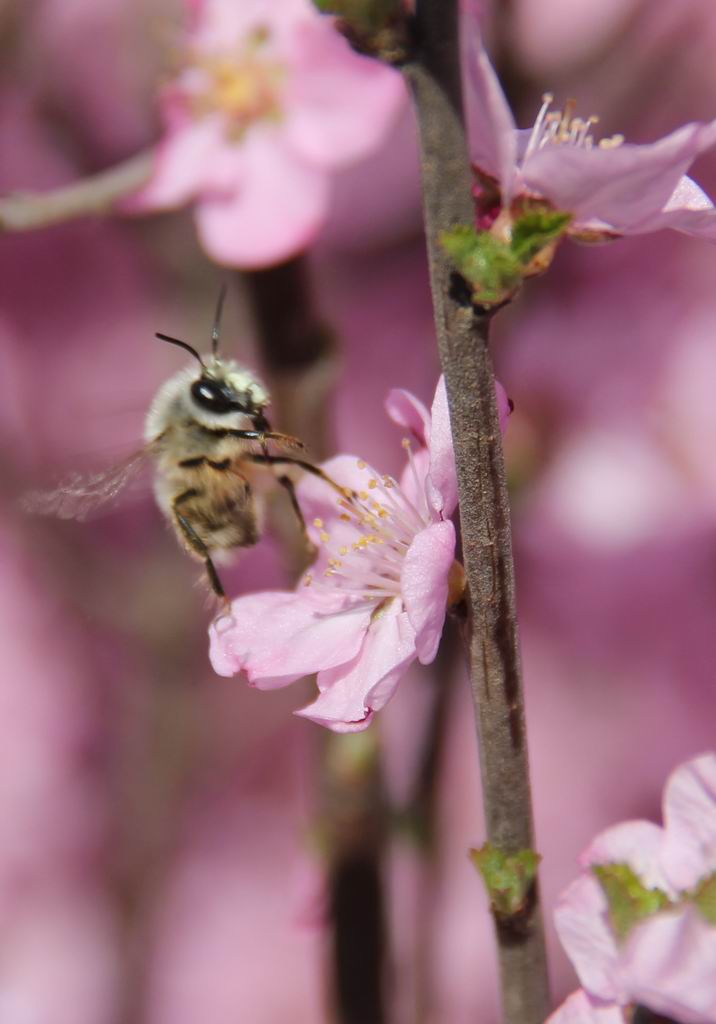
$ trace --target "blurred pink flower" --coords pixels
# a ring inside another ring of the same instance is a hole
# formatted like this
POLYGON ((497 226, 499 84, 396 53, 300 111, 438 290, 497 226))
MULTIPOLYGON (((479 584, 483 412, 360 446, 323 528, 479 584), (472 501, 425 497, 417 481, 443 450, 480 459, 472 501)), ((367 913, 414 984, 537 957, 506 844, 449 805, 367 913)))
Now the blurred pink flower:
POLYGON ((687 124, 651 145, 624 144, 623 136, 614 136, 594 144, 592 129, 599 119, 574 117, 574 102, 568 101, 563 111, 549 111, 553 97, 548 93, 531 130, 518 130, 498 80, 483 46, 476 18, 468 5, 463 23, 463 49, 471 156, 478 176, 477 201, 479 227, 489 228, 502 209, 508 209, 516 199, 546 199, 556 208, 574 215, 569 233, 591 240, 671 228, 716 241, 716 215, 712 201, 685 173, 698 155, 716 144, 716 122, 687 124))
POLYGON ((164 93, 162 104, 166 133, 159 147, 152 181, 131 203, 131 209, 172 208, 196 199, 196 219, 200 240, 213 260, 233 266, 258 267, 284 260, 305 248, 316 236, 327 214, 332 173, 370 154, 386 136, 404 93, 398 72, 355 53, 326 17, 319 15, 309 0, 196 0, 191 5, 193 15, 187 43, 188 62, 164 93))
POLYGON ((668 907, 638 923, 621 942, 611 928, 608 900, 593 873, 585 873, 566 890, 554 914, 559 935, 585 990, 572 996, 550 1020, 554 1023, 621 1020, 621 1008, 636 1004, 678 1020, 683 1024, 711 1024, 716 1018, 716 930, 691 899, 699 884, 716 876, 716 756, 709 753, 680 766, 667 781, 664 794, 664 828, 647 821, 627 822, 604 831, 593 842, 580 859, 587 870, 595 865, 627 864, 647 889, 659 889, 669 901, 668 907))
POLYGON ((621 1009, 618 1005, 612 1002, 606 1004, 591 999, 584 990, 579 989, 568 997, 565 1001, 549 1018, 547 1024, 625 1024, 625 1019, 621 1009))
MULTIPOLYGON (((340 732, 363 730, 392 696, 401 676, 416 657, 425 665, 435 658, 449 601, 460 594, 449 593, 454 580, 455 530, 450 518, 457 504, 457 485, 444 378, 439 379, 431 413, 408 391, 392 390, 385 405, 392 420, 408 430, 420 446, 414 455, 406 439, 408 460, 400 480, 378 474, 363 461, 345 455, 332 458, 324 468, 341 485, 358 493, 352 501, 327 502, 325 485, 306 479, 300 489, 302 505, 322 514, 313 520, 323 547, 316 566, 295 592, 268 592, 234 600, 229 628, 222 619, 211 630, 211 659, 217 673, 227 676, 244 670, 252 684, 265 689, 283 686, 316 671, 320 697, 297 713, 340 732), (314 584, 314 573, 321 570, 324 578, 314 584), (336 548, 333 554, 325 546, 330 539, 336 548)), ((503 391, 497 386, 503 430, 509 407, 503 391)))

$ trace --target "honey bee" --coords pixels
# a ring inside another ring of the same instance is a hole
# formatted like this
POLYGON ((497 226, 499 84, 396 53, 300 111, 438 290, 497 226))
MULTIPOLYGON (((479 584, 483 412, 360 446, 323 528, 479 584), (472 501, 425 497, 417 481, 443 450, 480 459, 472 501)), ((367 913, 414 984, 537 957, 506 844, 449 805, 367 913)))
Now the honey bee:
POLYGON ((179 371, 162 385, 152 401, 145 423, 144 447, 121 464, 90 476, 75 475, 53 490, 28 494, 23 503, 28 512, 82 520, 117 496, 148 460, 154 463, 154 493, 158 505, 186 552, 204 563, 210 588, 226 607, 229 603, 213 558, 218 554, 254 545, 260 539, 263 485, 267 477, 285 488, 308 550, 312 548, 290 474, 291 467, 313 474, 350 501, 352 494, 299 454, 305 449, 300 439, 272 430, 265 413, 270 401, 268 391, 252 371, 234 361, 219 357, 220 324, 226 289, 221 289, 211 334, 211 354, 203 356, 187 342, 158 332, 156 338, 188 351, 197 362, 179 371))

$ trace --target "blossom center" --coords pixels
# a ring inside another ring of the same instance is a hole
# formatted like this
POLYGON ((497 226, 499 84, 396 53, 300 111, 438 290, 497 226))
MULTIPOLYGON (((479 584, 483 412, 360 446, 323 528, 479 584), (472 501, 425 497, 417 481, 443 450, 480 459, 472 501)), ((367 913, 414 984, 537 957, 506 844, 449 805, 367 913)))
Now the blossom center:
MULTIPOLYGON (((592 130, 599 122, 598 116, 591 115, 585 119, 575 116, 576 100, 567 99, 563 110, 549 110, 555 97, 550 93, 545 93, 542 98, 543 102, 534 124, 525 152, 525 159, 539 150, 552 145, 569 146, 590 149, 596 144, 592 130)), ((597 141, 596 146, 603 149, 616 148, 624 142, 624 135, 617 134, 597 141)))
POLYGON ((219 113, 226 118, 229 137, 235 140, 240 139, 249 127, 257 121, 279 119, 281 115, 281 99, 286 77, 286 67, 279 61, 272 59, 267 47, 271 37, 267 29, 256 29, 236 51, 199 56, 194 65, 201 75, 201 84, 192 92, 192 108, 197 115, 219 113))
MULTIPOLYGON (((358 461, 358 468, 366 474, 366 486, 351 498, 339 500, 336 520, 327 525, 320 519, 314 520, 314 526, 318 529, 321 543, 325 545, 329 556, 323 579, 319 585, 364 600, 374 601, 378 604, 401 595, 401 575, 404 558, 414 539, 430 522, 427 503, 419 509, 391 476, 375 474, 365 462, 358 461), (338 536, 334 538, 331 532, 334 528, 338 536)), ((407 443, 408 452, 419 494, 424 493, 407 443)), ((315 580, 310 571, 304 578, 304 585, 311 586, 315 580)))

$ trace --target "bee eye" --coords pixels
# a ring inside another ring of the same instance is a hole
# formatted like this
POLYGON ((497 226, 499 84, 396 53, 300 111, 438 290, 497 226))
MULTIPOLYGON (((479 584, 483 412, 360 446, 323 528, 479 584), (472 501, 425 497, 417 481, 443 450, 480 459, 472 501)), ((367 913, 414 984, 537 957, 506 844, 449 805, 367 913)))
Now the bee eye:
POLYGON ((231 401, 222 388, 214 382, 205 378, 201 378, 192 384, 191 394, 195 402, 203 408, 215 413, 222 414, 230 411, 232 407, 231 401))

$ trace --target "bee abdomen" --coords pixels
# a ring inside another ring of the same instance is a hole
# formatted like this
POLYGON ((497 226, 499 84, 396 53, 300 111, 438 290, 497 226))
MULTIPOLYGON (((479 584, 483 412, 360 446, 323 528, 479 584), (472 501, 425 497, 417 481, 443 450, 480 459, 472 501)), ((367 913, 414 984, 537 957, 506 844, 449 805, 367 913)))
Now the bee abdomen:
POLYGON ((193 530, 208 549, 227 549, 252 546, 258 542, 260 534, 250 487, 245 481, 240 492, 218 495, 215 488, 189 487, 174 497, 172 505, 190 523, 193 530))

